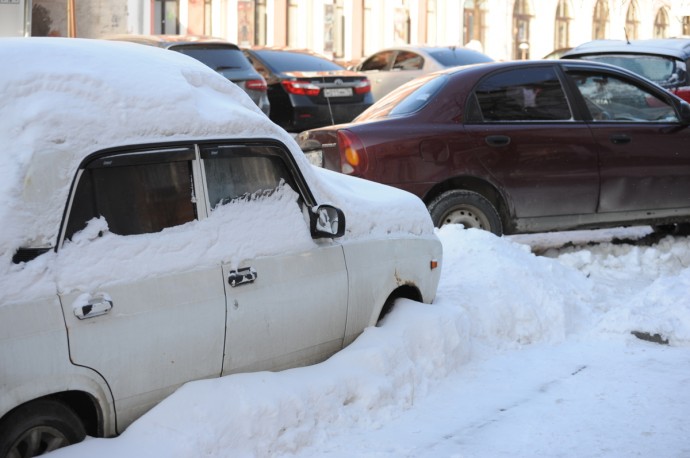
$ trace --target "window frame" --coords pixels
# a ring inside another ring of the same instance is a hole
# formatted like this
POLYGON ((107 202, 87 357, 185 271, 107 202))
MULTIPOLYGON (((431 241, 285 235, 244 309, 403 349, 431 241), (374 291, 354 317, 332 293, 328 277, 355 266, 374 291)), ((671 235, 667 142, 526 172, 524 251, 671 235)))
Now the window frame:
POLYGON ((73 208, 76 191, 86 169, 107 166, 134 165, 140 164, 183 161, 191 161, 193 191, 196 207, 196 221, 210 217, 211 211, 201 156, 201 149, 213 146, 227 146, 240 148, 255 147, 269 148, 273 156, 277 156, 283 161, 295 187, 294 191, 299 194, 301 201, 310 208, 316 205, 315 199, 294 157, 282 142, 268 138, 255 138, 253 139, 225 139, 185 142, 145 144, 110 148, 94 152, 82 160, 73 177, 59 230, 58 237, 54 250, 58 251, 64 245, 69 221, 73 208))

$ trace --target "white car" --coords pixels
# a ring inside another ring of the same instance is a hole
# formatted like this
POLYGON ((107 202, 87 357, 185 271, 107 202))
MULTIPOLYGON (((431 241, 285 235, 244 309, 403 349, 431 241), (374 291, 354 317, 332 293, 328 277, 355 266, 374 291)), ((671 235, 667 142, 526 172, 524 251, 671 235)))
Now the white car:
POLYGON ((8 71, 0 72, 0 142, 4 147, 0 157, 0 366, 0 457, 33 456, 93 436, 114 436, 186 381, 248 371, 275 370, 322 361, 354 340, 367 327, 375 325, 399 297, 431 303, 435 297, 443 254, 424 204, 414 196, 395 189, 311 167, 290 135, 269 121, 242 90, 195 59, 160 49, 112 41, 53 38, 0 38, 0 60, 8 71))
POLYGON ((369 78, 373 97, 376 102, 396 88, 416 78, 432 72, 439 71, 450 67, 492 62, 492 58, 480 52, 467 48, 455 46, 419 46, 405 45, 397 47, 382 49, 367 58, 353 69, 365 74, 369 78))

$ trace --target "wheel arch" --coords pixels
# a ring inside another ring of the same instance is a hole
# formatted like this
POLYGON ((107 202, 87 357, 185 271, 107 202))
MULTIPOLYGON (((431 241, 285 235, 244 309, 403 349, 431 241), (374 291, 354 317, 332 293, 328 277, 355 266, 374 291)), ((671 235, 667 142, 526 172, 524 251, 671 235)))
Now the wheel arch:
POLYGON ((484 179, 472 176, 457 176, 445 180, 433 186, 424 196, 422 200, 428 208, 432 201, 445 192, 453 190, 461 190, 472 191, 477 193, 488 199, 497 210, 502 223, 505 233, 513 229, 514 225, 511 210, 508 201, 501 191, 490 182, 484 179))
POLYGON ((396 300, 404 298, 419 302, 423 302, 423 297, 421 292, 417 286, 413 284, 406 284, 398 287, 393 291, 391 293, 384 302, 382 307, 379 312, 376 322, 377 325, 393 308, 396 300))

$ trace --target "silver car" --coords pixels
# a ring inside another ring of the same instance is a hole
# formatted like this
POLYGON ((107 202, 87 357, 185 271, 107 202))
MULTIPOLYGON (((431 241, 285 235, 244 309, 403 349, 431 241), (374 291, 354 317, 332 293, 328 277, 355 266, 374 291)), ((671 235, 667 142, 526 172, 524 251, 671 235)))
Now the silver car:
POLYGON ((494 61, 491 57, 477 51, 466 48, 454 46, 405 46, 382 49, 367 58, 360 64, 353 68, 367 75, 371 83, 374 100, 377 101, 392 90, 413 79, 425 74, 456 66, 461 66, 494 61))
POLYGON ((0 340, 0 457, 33 456, 82 440, 85 436, 113 437, 185 382, 246 371, 275 370, 320 362, 353 341, 366 327, 376 325, 400 297, 432 303, 440 276, 442 252, 426 209, 419 199, 405 192, 311 167, 290 135, 266 118, 238 88, 199 62, 156 48, 111 41, 55 38, 0 38, 0 60, 14 71, 0 73, 0 142, 6 147, 0 157, 0 340))

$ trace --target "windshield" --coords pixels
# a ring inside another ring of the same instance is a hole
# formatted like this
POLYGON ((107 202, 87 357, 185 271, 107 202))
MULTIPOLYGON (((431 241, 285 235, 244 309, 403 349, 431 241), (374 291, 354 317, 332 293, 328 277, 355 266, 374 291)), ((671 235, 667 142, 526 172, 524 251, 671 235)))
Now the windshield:
POLYGON ((686 76, 686 66, 684 62, 668 57, 648 55, 606 54, 608 55, 593 55, 583 56, 582 58, 587 60, 615 65, 626 69, 638 74, 663 86, 667 86, 676 85, 684 81, 686 76))
POLYGON ((428 76, 416 79, 402 86, 396 90, 388 94, 357 117, 355 121, 362 121, 407 115, 416 112, 425 106, 433 97, 447 82, 449 78, 446 74, 433 74, 428 76))
POLYGON ((435 60, 445 67, 459 66, 480 63, 490 62, 494 61, 490 57, 478 52, 468 49, 452 47, 430 51, 429 53, 435 60))
POLYGON ((297 71, 307 72, 312 71, 337 71, 344 70, 344 68, 335 63, 324 58, 308 54, 297 52, 265 50, 254 51, 266 64, 272 68, 273 72, 278 73, 297 71))

